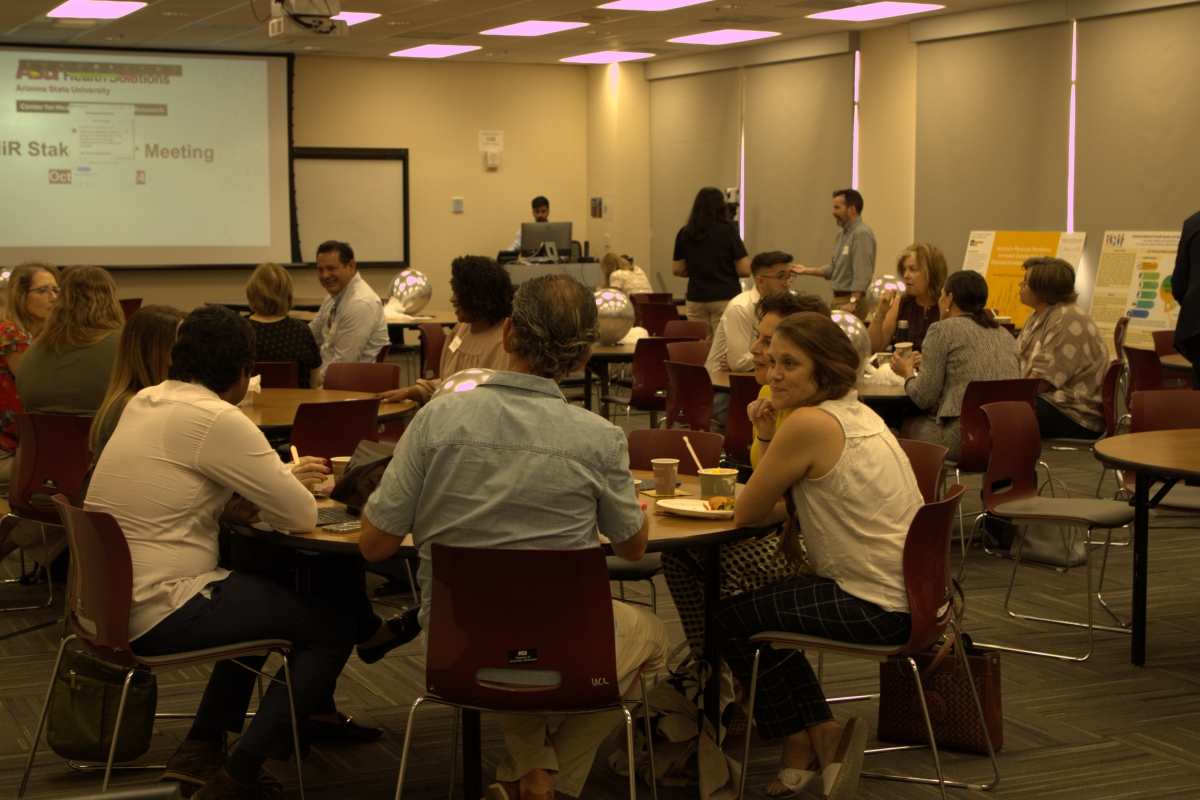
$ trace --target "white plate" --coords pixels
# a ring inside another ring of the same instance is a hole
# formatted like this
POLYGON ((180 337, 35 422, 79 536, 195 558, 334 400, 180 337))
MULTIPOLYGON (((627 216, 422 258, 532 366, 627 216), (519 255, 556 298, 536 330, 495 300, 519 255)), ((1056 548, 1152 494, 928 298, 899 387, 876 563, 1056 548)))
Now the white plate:
POLYGON ((678 499, 661 499, 657 501, 657 507, 670 513, 682 516, 709 519, 728 519, 733 517, 734 513, 733 509, 725 510, 710 510, 706 500, 680 498, 678 499))

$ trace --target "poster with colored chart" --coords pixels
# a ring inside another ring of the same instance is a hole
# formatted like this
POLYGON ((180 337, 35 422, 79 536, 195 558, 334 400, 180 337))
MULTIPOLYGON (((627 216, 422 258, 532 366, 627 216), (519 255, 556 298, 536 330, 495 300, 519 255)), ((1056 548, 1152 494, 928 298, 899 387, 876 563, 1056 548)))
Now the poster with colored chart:
POLYGON ((1120 317, 1128 316, 1130 320, 1125 337, 1125 344, 1136 348, 1154 349, 1152 332, 1156 330, 1174 330, 1178 307, 1171 290, 1171 279, 1180 235, 1179 231, 1107 231, 1104 236, 1090 313, 1097 326, 1110 335, 1120 317))
POLYGON ((1044 256, 1061 258, 1078 270, 1086 237, 1085 233, 1048 232, 1042 231, 971 231, 963 267, 985 275, 989 289, 988 307, 997 309, 1000 315, 1009 317, 1015 326, 1022 327, 1032 309, 1021 304, 1019 299, 1020 283, 1024 278, 1023 264, 1028 258, 1044 256))

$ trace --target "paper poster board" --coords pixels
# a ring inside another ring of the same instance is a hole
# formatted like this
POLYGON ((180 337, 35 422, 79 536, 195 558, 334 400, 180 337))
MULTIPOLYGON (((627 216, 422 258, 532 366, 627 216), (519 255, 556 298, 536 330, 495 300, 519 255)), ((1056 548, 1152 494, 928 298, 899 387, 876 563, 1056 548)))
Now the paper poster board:
POLYGON ((1113 328, 1122 316, 1130 317, 1124 343, 1135 348, 1154 349, 1152 332, 1156 330, 1174 330, 1178 307, 1171 290, 1171 280, 1180 235, 1180 231, 1105 231, 1090 311, 1091 317, 1111 341, 1113 328))
POLYGON ((999 310, 1000 315, 1009 316, 1015 326, 1022 327, 1032 310, 1019 302, 1019 284, 1024 278, 1023 264, 1028 258, 1042 256, 1062 258, 1078 270, 1087 233, 1027 231, 971 231, 962 269, 976 271, 985 276, 989 289, 988 306, 999 310))

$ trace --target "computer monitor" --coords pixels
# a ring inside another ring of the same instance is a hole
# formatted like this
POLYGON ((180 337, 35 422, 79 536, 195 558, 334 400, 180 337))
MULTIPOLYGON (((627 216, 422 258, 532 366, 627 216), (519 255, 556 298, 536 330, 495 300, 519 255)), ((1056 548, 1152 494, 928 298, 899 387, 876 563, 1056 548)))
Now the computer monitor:
POLYGON ((521 225, 521 246, 523 252, 534 252, 545 242, 554 242, 558 253, 562 257, 569 257, 571 253, 572 229, 572 222, 528 222, 521 225))

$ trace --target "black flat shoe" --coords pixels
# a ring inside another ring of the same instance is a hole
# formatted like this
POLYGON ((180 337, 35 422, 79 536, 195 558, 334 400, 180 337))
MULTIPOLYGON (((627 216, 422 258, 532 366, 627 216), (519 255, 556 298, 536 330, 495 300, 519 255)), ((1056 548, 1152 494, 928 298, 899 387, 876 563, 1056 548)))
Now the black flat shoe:
POLYGON ((402 614, 386 620, 385 624, 395 636, 382 644, 370 648, 358 647, 357 652, 360 659, 363 663, 372 664, 380 660, 390 651, 415 639, 422 632, 418 617, 419 606, 407 610, 402 614))
POLYGON ((375 740, 383 735, 384 730, 380 728, 361 725, 354 721, 352 717, 339 713, 340 723, 327 722, 310 719, 308 730, 308 738, 313 741, 327 741, 362 742, 375 740))

